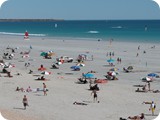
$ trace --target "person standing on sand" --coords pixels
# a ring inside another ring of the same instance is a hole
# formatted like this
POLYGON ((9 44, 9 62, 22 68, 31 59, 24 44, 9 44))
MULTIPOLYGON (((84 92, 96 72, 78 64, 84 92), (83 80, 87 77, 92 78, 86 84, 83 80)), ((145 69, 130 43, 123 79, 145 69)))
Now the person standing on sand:
POLYGON ((151 91, 150 86, 150 82, 148 80, 147 84, 148 82, 148 91, 151 91))
POLYGON ((156 106, 154 102, 152 100, 152 102, 149 109, 150 110, 152 111, 152 115, 153 117, 154 113, 156 106))
POLYGON ((23 99, 22 103, 23 101, 24 110, 27 108, 25 107, 30 105, 28 105, 28 101, 26 95, 24 95, 23 99))
POLYGON ((98 98, 96 90, 94 90, 91 92, 91 96, 93 93, 93 100, 94 102, 97 101, 98 98))
POLYGON ((48 95, 47 94, 47 88, 45 83, 43 83, 43 88, 44 96, 48 95))

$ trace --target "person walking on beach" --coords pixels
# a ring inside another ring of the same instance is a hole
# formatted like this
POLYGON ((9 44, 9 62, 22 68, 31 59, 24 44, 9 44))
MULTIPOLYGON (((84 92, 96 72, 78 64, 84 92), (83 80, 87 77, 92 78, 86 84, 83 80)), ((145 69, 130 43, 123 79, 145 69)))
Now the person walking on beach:
POLYGON ((138 57, 140 55, 137 53, 136 57, 138 57))
POLYGON ((43 88, 44 96, 48 95, 47 94, 47 88, 45 83, 43 83, 43 88))
POLYGON ((96 90, 94 90, 91 92, 91 96, 93 93, 93 100, 94 102, 97 101, 98 98, 96 90))
POLYGON ((26 95, 24 95, 23 99, 22 103, 23 101, 24 110, 27 108, 25 107, 30 105, 28 105, 28 101, 26 95))

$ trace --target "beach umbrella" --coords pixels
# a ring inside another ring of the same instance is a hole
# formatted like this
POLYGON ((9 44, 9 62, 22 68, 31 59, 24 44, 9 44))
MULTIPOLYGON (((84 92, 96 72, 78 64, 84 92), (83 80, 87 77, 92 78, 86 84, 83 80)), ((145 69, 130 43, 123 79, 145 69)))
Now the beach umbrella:
POLYGON ((153 79, 149 77, 145 77, 143 78, 142 79, 142 80, 147 82, 151 82, 153 79))
POLYGON ((119 74, 114 71, 110 71, 106 73, 111 76, 117 76, 115 75, 119 74))
POLYGON ((112 63, 116 60, 113 59, 108 59, 107 62, 112 63))
POLYGON ((159 75, 155 73, 151 73, 147 75, 150 77, 159 77, 159 75))
POLYGON ((117 74, 117 73, 113 71, 111 74, 112 76, 116 76, 117 74))
POLYGON ((45 52, 43 52, 39 55, 42 56, 46 56, 48 54, 45 52))
POLYGON ((50 52, 49 54, 48 52, 48 56, 54 56, 56 54, 52 52, 50 52))
POLYGON ((83 77, 88 78, 94 78, 94 75, 90 73, 87 73, 83 75, 83 77))
POLYGON ((118 71, 120 69, 116 68, 111 68, 110 71, 118 71))

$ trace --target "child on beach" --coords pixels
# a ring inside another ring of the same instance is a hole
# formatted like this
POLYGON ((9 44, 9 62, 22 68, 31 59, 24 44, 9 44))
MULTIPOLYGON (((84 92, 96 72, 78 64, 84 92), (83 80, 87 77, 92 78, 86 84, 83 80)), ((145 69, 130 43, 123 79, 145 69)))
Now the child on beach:
POLYGON ((43 83, 43 88, 44 96, 48 95, 47 94, 47 88, 45 83, 43 83))

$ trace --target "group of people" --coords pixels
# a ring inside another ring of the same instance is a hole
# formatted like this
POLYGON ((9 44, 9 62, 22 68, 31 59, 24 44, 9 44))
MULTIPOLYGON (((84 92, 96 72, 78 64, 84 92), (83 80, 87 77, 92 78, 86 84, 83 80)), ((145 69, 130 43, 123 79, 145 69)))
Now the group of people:
MULTIPOLYGON (((130 116, 126 119, 126 118, 119 117, 121 118, 118 120, 127 120, 127 119, 134 120, 144 120, 145 118, 145 117, 144 113, 140 113, 142 114, 134 116, 130 116)), ((150 102, 144 102, 141 104, 149 104, 150 106, 149 107, 149 111, 153 112, 152 113, 152 117, 154 114, 155 109, 156 107, 156 103, 155 105, 154 101, 150 102)))
POLYGON ((136 92, 146 92, 151 91, 151 90, 150 86, 151 88, 150 82, 146 82, 148 83, 144 85, 143 84, 142 89, 137 88, 135 91, 136 92), (148 90, 147 88, 148 85, 148 90))
MULTIPOLYGON (((24 111, 28 105, 29 107, 28 100, 28 99, 26 95, 24 95, 22 102, 24 107, 24 111)), ((47 87, 45 83, 43 83, 43 90, 44 96, 47 96, 47 91, 48 91, 47 87)), ((16 91, 20 91, 24 92, 24 89, 22 88, 17 87, 16 90, 16 91)), ((26 92, 31 92, 32 90, 30 86, 26 89, 26 92)), ((38 89, 37 90, 38 92, 38 89)))
POLYGON ((120 64, 121 64, 122 61, 121 58, 118 57, 117 59, 117 63, 120 64))
POLYGON ((106 56, 110 56, 110 57, 114 56, 114 52, 110 52, 108 53, 107 51, 106 56))

